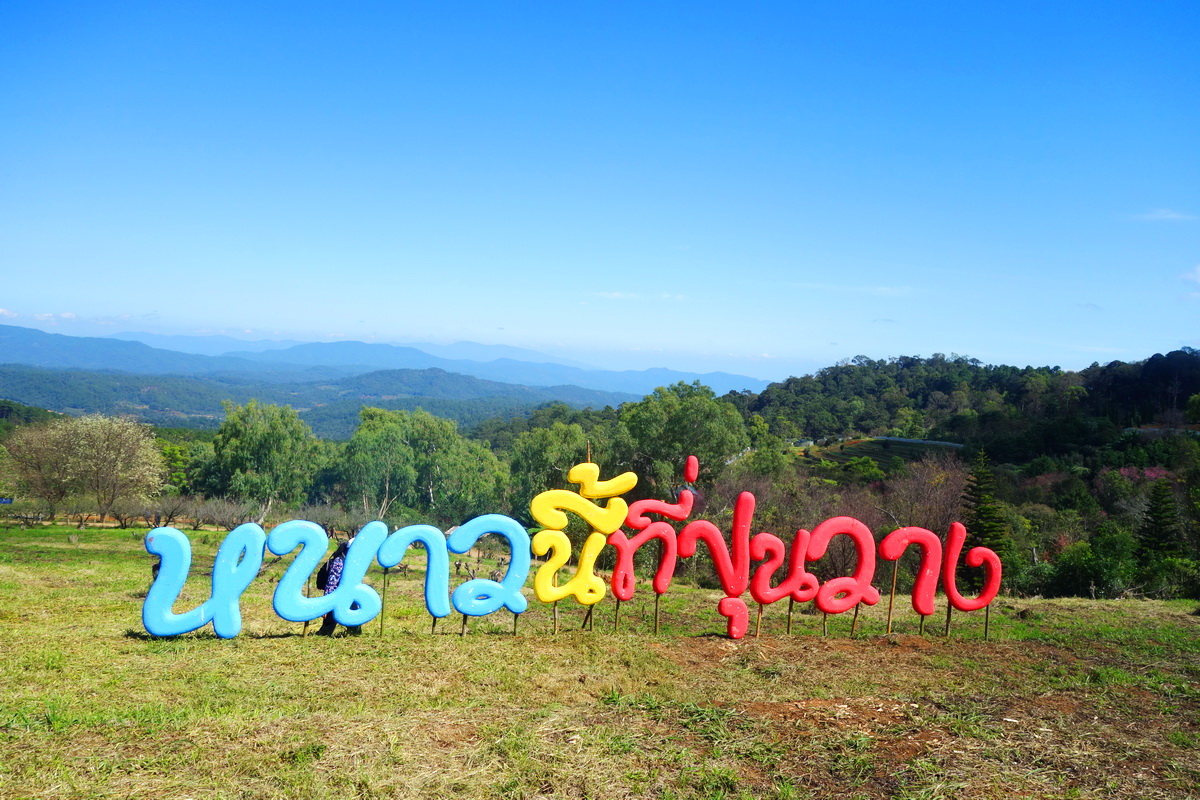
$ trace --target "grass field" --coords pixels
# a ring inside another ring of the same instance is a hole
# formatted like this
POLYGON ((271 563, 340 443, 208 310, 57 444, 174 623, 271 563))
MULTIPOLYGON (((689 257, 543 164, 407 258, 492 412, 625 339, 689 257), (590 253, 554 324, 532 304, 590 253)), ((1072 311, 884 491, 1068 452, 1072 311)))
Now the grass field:
MULTIPOLYGON (((948 639, 938 616, 920 636, 906 598, 898 598, 896 634, 883 636, 887 599, 860 615, 857 638, 850 639, 850 614, 829 619, 829 636, 821 637, 821 616, 797 612, 787 636, 785 603, 767 608, 760 637, 726 640, 715 592, 677 585, 662 599, 662 633, 653 636, 653 595, 647 583, 622 609, 617 632, 611 595, 597 608, 594 630, 579 631, 584 612, 573 603, 560 603, 560 632, 553 636, 550 609, 534 600, 513 634, 511 613, 471 622, 464 637, 458 616, 443 620, 431 635, 418 574, 389 580, 384 632, 374 620, 359 637, 315 637, 273 615, 269 596, 288 559, 273 565, 245 593, 242 636, 223 641, 204 631, 168 640, 147 636, 139 612, 152 564, 139 531, 54 529, 0 533, 0 797, 75 798, 384 798, 397 797, 560 798, 799 798, 1200 797, 1200 621, 1193 602, 996 600, 986 643, 981 612, 956 616, 948 639)), ((176 611, 207 597, 206 573, 223 532, 193 534, 193 576, 176 611)), ((378 567, 367 578, 380 587, 378 567)))

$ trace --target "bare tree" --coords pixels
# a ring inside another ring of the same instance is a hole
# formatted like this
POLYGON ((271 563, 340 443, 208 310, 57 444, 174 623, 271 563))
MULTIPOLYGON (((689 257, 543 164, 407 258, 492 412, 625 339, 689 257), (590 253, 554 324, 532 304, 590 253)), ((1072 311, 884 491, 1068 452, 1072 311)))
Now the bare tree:
POLYGON ((895 527, 912 526, 924 527, 942 536, 948 530, 951 523, 960 520, 962 512, 962 497, 969 469, 954 453, 925 454, 921 459, 908 465, 906 475, 890 478, 886 481, 879 509, 895 527))
POLYGON ((130 499, 120 498, 111 506, 110 513, 117 525, 121 529, 128 529, 141 515, 143 508, 143 504, 138 502, 134 499, 130 499))
POLYGON ((206 521, 231 531, 243 523, 255 520, 258 509, 257 504, 250 502, 239 502, 226 499, 210 499, 203 502, 201 512, 206 521))
POLYGON ((6 448, 0 444, 0 497, 11 498, 17 494, 16 490, 19 479, 15 465, 6 448))
POLYGON ((162 485, 164 472, 161 454, 148 427, 127 419, 97 415, 90 415, 77 419, 63 418, 45 425, 22 427, 10 437, 7 448, 25 489, 46 504, 50 520, 72 494, 88 495, 93 500, 102 522, 118 499, 137 500, 155 494, 162 485))
POLYGON ((191 499, 175 491, 166 491, 159 498, 143 504, 141 515, 149 527, 170 526, 189 513, 192 505, 191 499))

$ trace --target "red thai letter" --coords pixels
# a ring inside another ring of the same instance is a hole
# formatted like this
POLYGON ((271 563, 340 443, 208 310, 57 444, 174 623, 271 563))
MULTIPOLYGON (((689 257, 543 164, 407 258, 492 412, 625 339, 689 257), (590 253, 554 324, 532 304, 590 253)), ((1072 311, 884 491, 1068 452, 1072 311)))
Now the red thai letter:
POLYGON ((832 518, 819 524, 812 533, 807 555, 807 561, 815 562, 826 554, 831 537, 841 534, 850 536, 853 540, 857 555, 857 563, 854 575, 847 577, 833 578, 822 585, 816 595, 816 605, 824 613, 837 614, 851 609, 860 602, 870 605, 877 604, 880 594, 871 584, 875 570, 875 541, 869 529, 860 520, 843 516, 832 518))
MULTIPOLYGON (((609 535, 607 541, 617 552, 617 562, 610 581, 614 596, 624 601, 630 600, 635 592, 634 553, 643 545, 653 538, 659 539, 663 546, 658 568, 653 581, 654 591, 660 595, 667 591, 673 577, 677 556, 677 536, 673 526, 663 521, 651 521, 645 514, 656 513, 674 520, 684 520, 690 515, 694 500, 693 491, 685 489, 680 492, 679 502, 673 504, 651 499, 637 501, 630 505, 626 518, 626 525, 641 532, 629 539, 623 531, 619 530, 609 535)), ((689 462, 695 458, 689 457, 689 462)))
POLYGON ((805 559, 810 539, 810 532, 801 528, 796 533, 792 543, 788 575, 777 587, 771 587, 771 579, 783 563, 785 555, 785 546, 781 539, 770 533, 763 532, 752 537, 750 545, 750 555, 754 561, 766 561, 756 569, 750 583, 750 592, 753 599, 760 604, 770 604, 789 595, 797 602, 805 602, 814 598, 819 588, 819 583, 814 575, 805 570, 805 559))
POLYGON ((744 636, 748 614, 745 603, 740 597, 748 588, 750 558, 749 533, 755 505, 754 495, 743 491, 736 500, 733 520, 732 541, 728 546, 720 531, 708 520, 698 520, 688 523, 678 535, 678 551, 680 556, 689 557, 695 554, 698 541, 702 541, 707 545, 717 573, 727 597, 721 600, 718 607, 719 612, 728 619, 728 633, 731 638, 740 638, 744 636))
POLYGON ((961 611, 973 611, 987 606, 998 593, 1001 581, 1002 569, 1001 561, 995 552, 985 547, 974 547, 967 553, 966 564, 971 567, 986 567, 984 586, 979 596, 973 599, 964 598, 957 590, 956 573, 959 559, 966 537, 966 529, 960 522, 953 522, 947 537, 942 572, 943 588, 953 607, 961 611))
POLYGON ((912 607, 919 615, 928 616, 934 613, 934 601, 938 579, 942 563, 942 549, 940 537, 928 530, 918 527, 905 527, 895 530, 882 540, 879 546, 879 554, 881 558, 892 561, 900 559, 906 549, 913 544, 920 546, 922 553, 919 569, 913 586, 911 599, 912 607))

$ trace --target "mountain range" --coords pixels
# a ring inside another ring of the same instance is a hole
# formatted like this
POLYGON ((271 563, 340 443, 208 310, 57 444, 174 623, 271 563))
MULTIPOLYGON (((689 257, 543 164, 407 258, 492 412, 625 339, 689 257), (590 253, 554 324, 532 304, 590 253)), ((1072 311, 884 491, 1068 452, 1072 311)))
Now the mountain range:
MULTIPOLYGON (((305 342, 294 340, 245 340, 223 335, 185 335, 159 334, 144 332, 122 332, 105 337, 119 340, 138 341, 156 348, 187 353, 218 356, 237 351, 261 352, 271 350, 282 350, 305 342)), ((536 351, 503 345, 491 345, 460 341, 451 344, 411 343, 402 346, 408 346, 428 354, 448 359, 487 361, 504 358, 540 363, 549 361, 560 364, 588 369, 588 365, 570 360, 556 359, 536 351)))
MULTIPOLYGON (((0 398, 68 413, 123 413, 153 424, 198 427, 214 427, 223 416, 222 400, 244 403, 250 399, 295 406, 319 435, 339 439, 352 433, 361 405, 426 410, 470 425, 491 416, 518 414, 552 401, 596 408, 636 400, 658 386, 699 380, 721 394, 732 389, 761 391, 766 381, 722 373, 694 374, 663 369, 616 372, 548 362, 525 361, 507 356, 537 352, 468 343, 444 346, 444 352, 507 355, 487 361, 445 358, 414 347, 353 342, 285 344, 281 349, 263 349, 264 342, 254 343, 251 349, 210 354, 170 350, 123 338, 77 337, 0 324, 0 398)), ((193 341, 186 344, 195 350, 206 343, 193 341)), ((218 339, 209 348, 235 341, 218 339)))
MULTIPOLYGON (((644 395, 665 384, 699 381, 720 394, 740 390, 762 391, 770 382, 722 372, 694 373, 663 369, 608 371, 547 361, 530 361, 543 354, 516 348, 466 343, 444 346, 427 345, 413 346, 348 342, 291 344, 281 349, 266 349, 267 342, 254 343, 254 348, 226 351, 216 355, 165 349, 122 338, 78 337, 49 333, 29 328, 0 325, 0 363, 71 369, 106 369, 165 375, 224 376, 250 372, 264 380, 288 381, 340 377, 383 369, 437 369, 478 378, 534 387, 574 386, 602 391, 644 395), (499 356, 485 361, 436 355, 426 351, 438 347, 444 352, 499 356)), ((205 337, 184 337, 186 346, 195 351, 205 337)), ((242 341, 225 337, 213 337, 215 346, 242 341)), ((171 339, 147 334, 120 334, 124 336, 146 336, 157 342, 171 339)))

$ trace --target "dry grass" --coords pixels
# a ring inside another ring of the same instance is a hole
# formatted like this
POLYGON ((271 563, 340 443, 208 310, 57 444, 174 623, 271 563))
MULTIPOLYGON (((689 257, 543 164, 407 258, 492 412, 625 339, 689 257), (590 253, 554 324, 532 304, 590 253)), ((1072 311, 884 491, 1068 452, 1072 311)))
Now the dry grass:
MULTIPOLYGON (((560 634, 551 636, 551 609, 534 602, 512 636, 512 615, 472 621, 464 637, 457 617, 442 622, 433 636, 420 599, 420 575, 390 581, 384 636, 374 621, 361 637, 309 638, 270 611, 270 592, 287 561, 273 566, 246 594, 243 635, 227 642, 202 632, 168 640, 145 636, 138 618, 151 564, 138 536, 118 531, 85 531, 74 543, 58 530, 8 533, 0 542, 0 797, 230 797, 795 798, 1200 797, 1200 620, 1187 602, 1008 601, 995 604, 990 642, 982 642, 982 613, 956 617, 949 640, 934 620, 920 637, 911 611, 898 615, 897 635, 882 636, 887 601, 859 616, 859 637, 849 639, 850 615, 829 620, 830 636, 820 637, 821 616, 797 613, 787 637, 783 605, 767 609, 760 638, 725 640, 713 592, 677 585, 663 600, 663 635, 652 636, 652 596, 647 587, 621 609, 621 630, 614 632, 611 597, 598 607, 594 631, 580 631, 581 609, 563 602, 560 634)), ((202 575, 221 537, 214 533, 198 551, 185 605, 201 601, 202 575)))

